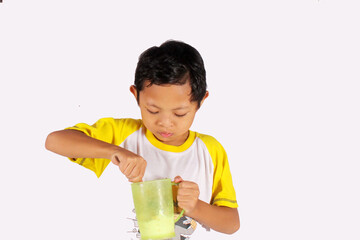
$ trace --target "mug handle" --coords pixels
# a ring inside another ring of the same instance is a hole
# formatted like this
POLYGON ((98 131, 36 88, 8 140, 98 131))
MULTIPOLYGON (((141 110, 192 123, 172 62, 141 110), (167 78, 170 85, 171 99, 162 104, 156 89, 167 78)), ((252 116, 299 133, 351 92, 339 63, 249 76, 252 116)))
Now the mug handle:
MULTIPOLYGON (((174 221, 175 224, 181 217, 182 217, 184 213, 184 209, 182 209, 181 213, 179 215, 174 221)), ((179 183, 172 182, 172 185, 177 185, 178 187, 179 183)))

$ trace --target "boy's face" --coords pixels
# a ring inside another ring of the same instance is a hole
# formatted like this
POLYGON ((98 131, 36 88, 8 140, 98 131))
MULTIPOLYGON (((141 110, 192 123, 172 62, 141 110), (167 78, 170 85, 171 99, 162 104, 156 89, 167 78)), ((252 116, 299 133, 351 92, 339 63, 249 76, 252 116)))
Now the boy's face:
MULTIPOLYGON (((188 136, 190 127, 192 124, 196 113, 198 109, 198 103, 195 101, 190 101, 191 93, 191 87, 188 80, 184 85, 175 85, 171 84, 161 85, 154 85, 148 86, 150 81, 145 81, 143 90, 139 92, 139 102, 138 102, 141 112, 143 122, 146 128, 160 141, 169 145, 180 146, 185 142, 188 136)), ((135 87, 131 86, 130 90, 134 95, 137 100, 137 92, 135 87)), ((203 102, 208 95, 208 91, 201 103, 203 102)))

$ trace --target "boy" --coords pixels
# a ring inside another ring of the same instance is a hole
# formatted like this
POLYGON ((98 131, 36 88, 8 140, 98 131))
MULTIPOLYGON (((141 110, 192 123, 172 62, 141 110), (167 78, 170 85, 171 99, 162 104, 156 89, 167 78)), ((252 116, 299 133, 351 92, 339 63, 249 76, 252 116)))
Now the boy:
POLYGON ((222 146, 213 137, 188 130, 191 126, 197 111, 207 97, 205 70, 203 61, 197 50, 186 43, 175 41, 167 41, 159 47, 152 47, 142 53, 139 59, 135 74, 135 83, 129 88, 140 108, 142 120, 105 118, 99 120, 92 126, 81 123, 70 128, 49 134, 46 141, 46 149, 68 157, 73 161, 93 171, 99 177, 110 162, 117 165, 130 182, 146 181, 164 178, 170 178, 179 184, 177 199, 179 207, 185 210, 185 215, 208 227, 220 232, 231 234, 237 231, 240 225, 236 199, 226 154, 222 146))

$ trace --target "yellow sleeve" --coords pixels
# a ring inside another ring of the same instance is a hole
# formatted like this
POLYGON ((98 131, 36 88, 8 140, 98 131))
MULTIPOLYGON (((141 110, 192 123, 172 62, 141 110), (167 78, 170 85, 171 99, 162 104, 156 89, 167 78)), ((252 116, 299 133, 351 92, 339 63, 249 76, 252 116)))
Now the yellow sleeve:
MULTIPOLYGON (((120 145, 129 135, 136 131, 140 128, 142 124, 142 120, 127 119, 102 118, 92 125, 89 125, 85 123, 79 123, 72 127, 66 128, 80 131, 93 138, 109 143, 116 145, 120 145)), ((99 178, 107 166, 110 162, 110 159, 90 158, 68 158, 72 161, 77 163, 82 166, 91 170, 98 176, 99 178)))
POLYGON ((235 190, 233 186, 232 178, 228 161, 227 155, 224 149, 220 143, 214 138, 208 135, 199 134, 199 138, 204 142, 211 156, 214 168, 212 193, 211 204, 219 206, 224 206, 232 208, 237 208, 238 206, 236 199, 236 195, 235 190))

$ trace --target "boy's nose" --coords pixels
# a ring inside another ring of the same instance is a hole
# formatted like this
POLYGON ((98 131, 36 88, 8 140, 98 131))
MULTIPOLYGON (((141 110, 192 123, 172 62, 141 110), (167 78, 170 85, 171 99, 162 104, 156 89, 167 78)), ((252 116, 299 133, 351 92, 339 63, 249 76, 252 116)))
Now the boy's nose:
POLYGON ((158 120, 158 125, 164 127, 172 127, 173 125, 173 123, 170 116, 164 115, 162 116, 160 116, 158 120))

